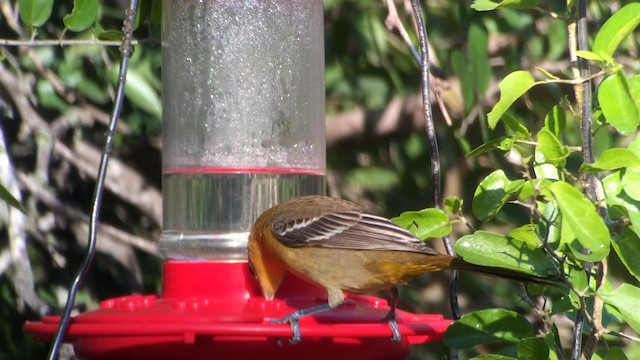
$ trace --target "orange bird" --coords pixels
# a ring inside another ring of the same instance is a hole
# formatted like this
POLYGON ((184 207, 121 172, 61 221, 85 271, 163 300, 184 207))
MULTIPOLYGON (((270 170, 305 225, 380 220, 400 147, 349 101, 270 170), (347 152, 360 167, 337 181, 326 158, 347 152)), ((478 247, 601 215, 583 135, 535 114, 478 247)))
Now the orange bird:
POLYGON ((344 291, 352 293, 365 293, 381 290, 390 290, 390 311, 382 321, 387 321, 392 331, 394 341, 400 341, 401 337, 395 318, 395 310, 398 296, 396 285, 406 283, 410 278, 423 273, 447 270, 462 270, 509 278, 522 281, 554 284, 552 280, 499 268, 485 267, 468 263, 460 258, 439 253, 404 229, 385 218, 366 213, 360 206, 351 202, 331 197, 313 195, 295 198, 284 202, 267 210, 256 220, 249 235, 248 248, 249 265, 261 288, 264 297, 269 300, 273 299, 286 273, 291 272, 301 278, 325 288, 328 293, 328 303, 310 308, 299 310, 280 319, 273 319, 274 323, 289 323, 293 333, 291 344, 301 340, 298 321, 302 317, 335 308, 344 302, 344 291))

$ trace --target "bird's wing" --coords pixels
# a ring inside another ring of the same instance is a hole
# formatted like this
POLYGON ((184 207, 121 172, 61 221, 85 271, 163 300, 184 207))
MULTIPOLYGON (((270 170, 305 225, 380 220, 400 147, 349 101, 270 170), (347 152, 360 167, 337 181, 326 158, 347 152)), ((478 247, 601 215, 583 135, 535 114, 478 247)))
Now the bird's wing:
POLYGON ((437 252, 416 238, 408 231, 402 228, 385 218, 356 211, 347 211, 343 212, 333 212, 313 217, 307 217, 301 216, 293 221, 277 220, 273 222, 272 231, 275 237, 282 243, 291 247, 301 247, 305 246, 349 249, 360 250, 378 250, 407 251, 430 254, 437 254, 437 252))

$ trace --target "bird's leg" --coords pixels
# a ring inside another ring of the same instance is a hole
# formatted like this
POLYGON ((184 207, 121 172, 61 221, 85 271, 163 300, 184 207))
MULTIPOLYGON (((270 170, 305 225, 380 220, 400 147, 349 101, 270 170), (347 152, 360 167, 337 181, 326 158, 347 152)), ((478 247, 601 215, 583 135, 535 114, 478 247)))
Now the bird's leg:
POLYGON ((393 334, 392 341, 400 343, 402 337, 400 333, 396 319, 396 308, 398 300, 399 295, 398 288, 394 286, 388 290, 390 296, 389 303, 390 309, 386 316, 381 320, 387 322, 393 334))
POLYGON ((300 342, 301 337, 298 320, 303 317, 333 309, 328 302, 327 304, 320 305, 296 311, 288 315, 278 319, 271 319, 271 323, 278 324, 289 323, 293 334, 292 338, 289 340, 290 344, 294 345, 300 342))

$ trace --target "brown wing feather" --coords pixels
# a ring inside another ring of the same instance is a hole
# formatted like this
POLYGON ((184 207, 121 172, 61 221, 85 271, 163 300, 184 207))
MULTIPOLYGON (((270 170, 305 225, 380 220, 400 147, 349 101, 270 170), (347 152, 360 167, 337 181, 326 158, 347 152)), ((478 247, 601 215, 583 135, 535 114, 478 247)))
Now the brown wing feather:
POLYGON ((272 231, 275 237, 283 244, 290 247, 301 247, 305 246, 362 250, 379 250, 406 251, 430 254, 437 254, 437 252, 416 238, 408 231, 402 228, 385 218, 356 211, 345 211, 343 212, 332 212, 317 216, 286 221, 282 220, 273 222, 272 231))

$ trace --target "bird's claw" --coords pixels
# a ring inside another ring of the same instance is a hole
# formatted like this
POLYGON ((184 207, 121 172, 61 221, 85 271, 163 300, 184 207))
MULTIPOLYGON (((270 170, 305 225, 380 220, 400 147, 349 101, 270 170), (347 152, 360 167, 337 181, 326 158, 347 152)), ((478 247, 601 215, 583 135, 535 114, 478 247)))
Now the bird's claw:
MULTIPOLYGON (((293 316, 287 316, 277 319, 271 319, 271 324, 280 324, 289 323, 293 336, 289 340, 289 344, 294 345, 298 344, 301 340, 301 336, 299 326, 298 318, 293 316)), ((280 338, 277 338, 277 342, 279 346, 284 346, 280 338)))
POLYGON ((399 330, 398 325, 395 319, 391 319, 393 320, 388 320, 387 322, 393 334, 391 341, 398 343, 400 343, 402 339, 402 335, 401 335, 399 330))
POLYGON ((399 328, 396 319, 395 313, 390 313, 385 316, 382 321, 387 323, 392 332, 393 336, 392 335, 391 341, 398 343, 400 343, 402 339, 402 336, 399 330, 399 328))

